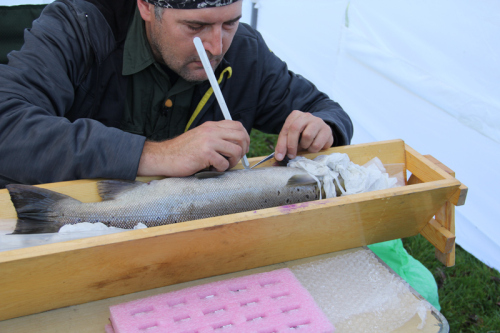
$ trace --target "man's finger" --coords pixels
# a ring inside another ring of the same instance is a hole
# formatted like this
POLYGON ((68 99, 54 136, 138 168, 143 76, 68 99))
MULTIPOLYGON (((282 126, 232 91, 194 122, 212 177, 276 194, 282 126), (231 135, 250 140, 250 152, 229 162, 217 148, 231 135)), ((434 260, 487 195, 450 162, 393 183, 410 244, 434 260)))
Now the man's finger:
POLYGON ((298 151, 300 138, 303 131, 307 125, 307 123, 304 116, 300 116, 302 117, 297 117, 290 127, 287 138, 287 154, 288 158, 292 159, 296 157, 298 151))
POLYGON ((275 157, 279 162, 283 159, 288 152, 289 134, 290 128, 297 118, 301 116, 302 112, 295 110, 288 116, 279 134, 276 146, 275 153, 275 157))
POLYGON ((300 147, 305 150, 309 149, 310 146, 314 143, 317 138, 317 137, 321 130, 321 123, 320 123, 316 121, 310 121, 310 119, 309 118, 309 122, 302 132, 300 137, 299 144, 300 147))
POLYGON ((238 121, 233 121, 225 120, 217 123, 220 130, 221 139, 231 142, 235 143, 241 147, 243 152, 244 152, 242 156, 247 153, 248 153, 250 144, 250 137, 248 133, 242 124, 238 121))
POLYGON ((225 171, 231 167, 230 164, 229 158, 218 153, 214 151, 212 153, 208 159, 210 166, 211 167, 212 167, 217 171, 225 171))
POLYGON ((316 153, 324 149, 326 149, 332 146, 333 142, 333 136, 331 130, 331 129, 327 124, 326 126, 328 127, 323 127, 317 134, 312 143, 306 148, 309 152, 314 153, 316 153))
POLYGON ((250 144, 250 137, 242 124, 237 121, 224 120, 219 122, 207 122, 192 130, 199 130, 198 137, 202 140, 204 144, 209 144, 215 150, 223 154, 227 152, 225 149, 229 149, 227 145, 223 146, 218 146, 222 143, 219 141, 225 141, 232 144, 235 144, 241 147, 241 151, 244 152, 242 156, 248 152, 250 144), (212 145, 208 143, 212 141, 212 145))
POLYGON ((241 159, 244 155, 245 154, 243 149, 240 145, 232 143, 232 142, 225 141, 221 143, 221 148, 217 149, 217 152, 221 155, 225 157, 225 158, 228 162, 228 166, 225 168, 231 168, 235 166, 241 159))

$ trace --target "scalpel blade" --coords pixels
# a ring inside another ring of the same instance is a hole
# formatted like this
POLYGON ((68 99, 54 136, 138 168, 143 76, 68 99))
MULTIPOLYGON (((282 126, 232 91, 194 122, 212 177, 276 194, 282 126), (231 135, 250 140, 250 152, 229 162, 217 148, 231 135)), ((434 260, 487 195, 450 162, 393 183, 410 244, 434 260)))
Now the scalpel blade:
POLYGON ((263 159, 252 166, 249 168, 251 169, 270 159, 274 157, 275 152, 272 153, 263 159))

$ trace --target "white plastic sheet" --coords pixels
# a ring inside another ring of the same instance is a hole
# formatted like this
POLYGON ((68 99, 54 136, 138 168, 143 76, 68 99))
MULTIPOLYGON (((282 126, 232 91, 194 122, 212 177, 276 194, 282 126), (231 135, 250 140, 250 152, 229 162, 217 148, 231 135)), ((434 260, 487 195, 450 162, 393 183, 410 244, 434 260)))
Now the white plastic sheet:
POLYGON ((468 1, 442 0, 438 1, 424 0, 311 0, 306 7, 301 0, 260 0, 258 27, 274 52, 287 62, 292 70, 305 76, 342 105, 353 119, 355 128, 353 143, 359 143, 400 138, 421 153, 432 155, 454 170, 458 179, 469 187, 466 205, 456 208, 457 243, 487 264, 500 270, 500 236, 498 194, 500 183, 497 167, 500 163, 500 45, 497 41, 500 34, 500 2, 490 0, 468 1))

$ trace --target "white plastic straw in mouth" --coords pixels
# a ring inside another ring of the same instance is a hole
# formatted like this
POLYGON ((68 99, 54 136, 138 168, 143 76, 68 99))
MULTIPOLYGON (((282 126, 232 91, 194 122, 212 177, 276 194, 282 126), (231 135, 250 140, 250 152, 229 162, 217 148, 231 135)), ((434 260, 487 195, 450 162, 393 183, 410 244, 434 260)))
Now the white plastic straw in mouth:
MULTIPOLYGON (((225 119, 228 120, 232 120, 232 118, 227 107, 226 103, 219 86, 207 55, 201 40, 198 36, 193 39, 197 51, 204 68, 214 92, 225 119)), ((249 169, 249 163, 245 154, 242 159, 242 163, 245 169, 249 169)))

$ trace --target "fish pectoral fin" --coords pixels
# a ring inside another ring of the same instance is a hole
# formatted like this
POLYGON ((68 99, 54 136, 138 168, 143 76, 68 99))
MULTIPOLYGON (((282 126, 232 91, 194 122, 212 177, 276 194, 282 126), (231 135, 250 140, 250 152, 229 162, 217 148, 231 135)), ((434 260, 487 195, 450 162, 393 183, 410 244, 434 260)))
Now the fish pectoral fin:
POLYGON ((286 185, 287 186, 298 186, 313 185, 317 185, 317 180, 311 176, 307 174, 299 174, 291 177, 288 181, 286 185))
POLYGON ((143 182, 138 181, 116 180, 105 180, 97 182, 97 186, 98 192, 103 201, 115 199, 119 194, 126 192, 144 184, 143 182))

